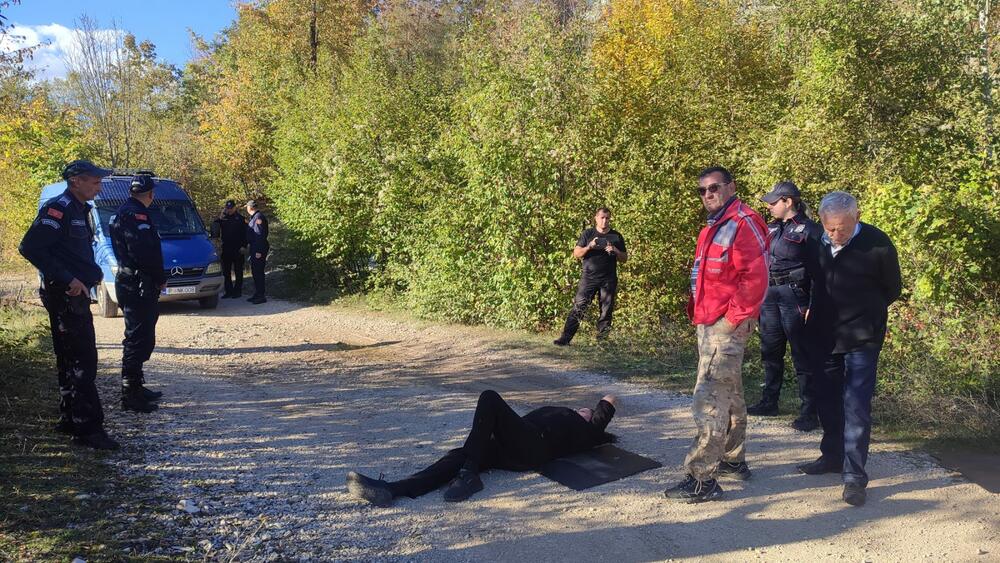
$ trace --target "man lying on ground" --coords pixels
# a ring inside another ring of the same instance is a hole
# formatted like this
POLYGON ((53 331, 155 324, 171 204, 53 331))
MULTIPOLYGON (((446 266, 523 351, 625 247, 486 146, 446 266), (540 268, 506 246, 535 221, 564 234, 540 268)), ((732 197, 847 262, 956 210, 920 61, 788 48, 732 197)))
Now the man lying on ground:
POLYGON ((404 496, 415 498, 447 484, 443 499, 450 502, 463 501, 484 488, 479 472, 495 468, 516 471, 534 470, 552 460, 588 450, 596 446, 614 441, 614 436, 604 431, 615 412, 616 397, 608 395, 601 399, 595 408, 574 409, 554 406, 541 407, 521 417, 495 391, 487 390, 480 395, 474 416, 472 428, 463 447, 451 450, 442 458, 427 468, 400 481, 377 480, 353 471, 347 474, 347 486, 350 493, 377 506, 389 506, 394 498, 404 496))

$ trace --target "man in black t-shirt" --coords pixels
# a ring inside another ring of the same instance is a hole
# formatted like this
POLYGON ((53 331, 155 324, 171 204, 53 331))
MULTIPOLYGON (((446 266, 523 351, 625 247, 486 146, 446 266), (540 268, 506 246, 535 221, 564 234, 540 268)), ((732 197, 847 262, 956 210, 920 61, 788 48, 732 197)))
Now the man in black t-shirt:
POLYGON ((595 212, 594 227, 583 231, 573 251, 574 257, 583 260, 583 270, 576 295, 561 336, 553 342, 560 346, 568 345, 575 334, 584 315, 595 294, 599 293, 600 313, 597 324, 597 335, 599 339, 606 337, 610 331, 617 287, 617 262, 626 262, 628 257, 624 240, 621 234, 610 228, 610 211, 603 206, 595 212))

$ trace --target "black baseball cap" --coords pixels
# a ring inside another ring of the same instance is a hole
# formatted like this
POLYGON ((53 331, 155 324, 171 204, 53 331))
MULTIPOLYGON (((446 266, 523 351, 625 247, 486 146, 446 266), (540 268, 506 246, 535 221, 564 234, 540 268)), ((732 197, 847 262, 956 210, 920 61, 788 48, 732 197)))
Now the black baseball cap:
POLYGON ((153 190, 155 186, 152 177, 147 174, 140 174, 133 176, 130 186, 130 192, 134 194, 145 193, 153 190))
POLYGON ((226 209, 230 209, 235 207, 235 201, 231 199, 225 202, 224 206, 226 209))
POLYGON ((773 204, 782 198, 790 197, 795 198, 801 198, 801 193, 797 186, 792 181, 782 181, 777 183, 772 187, 771 191, 764 195, 761 200, 769 204, 773 204))
POLYGON ((67 180, 72 177, 80 175, 89 175, 103 178, 112 174, 112 170, 98 167, 89 160, 79 159, 68 163, 64 168, 61 175, 63 179, 67 180))

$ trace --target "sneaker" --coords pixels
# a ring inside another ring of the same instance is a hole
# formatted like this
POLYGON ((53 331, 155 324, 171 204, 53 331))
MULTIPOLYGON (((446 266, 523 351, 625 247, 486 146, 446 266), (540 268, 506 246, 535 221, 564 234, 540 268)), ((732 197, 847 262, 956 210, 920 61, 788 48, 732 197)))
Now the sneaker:
POLYGON ((761 401, 747 408, 747 414, 754 416, 777 416, 779 413, 778 405, 768 402, 761 401))
POLYGON ((808 475, 817 475, 842 472, 842 466, 828 461, 822 457, 821 457, 814 461, 796 466, 796 469, 801 473, 808 475))
POLYGON ((121 407, 123 411, 131 411, 143 413, 150 413, 158 409, 158 405, 154 403, 149 402, 142 393, 141 386, 137 388, 131 387, 122 387, 121 407))
POLYGON ((444 500, 450 502, 457 502, 464 501, 479 491, 483 490, 484 486, 478 474, 467 469, 461 469, 458 474, 450 483, 444 493, 444 500))
POLYGON ((73 441, 75 444, 89 447, 101 450, 118 450, 121 444, 111 438, 103 429, 90 434, 74 436, 73 441))
POLYGON ((866 500, 866 491, 865 487, 858 483, 846 483, 843 490, 843 500, 847 503, 853 506, 861 506, 865 504, 866 500))
POLYGON ((664 491, 664 496, 669 499, 693 504, 716 499, 722 496, 723 491, 715 479, 703 481, 698 481, 692 475, 687 475, 684 481, 664 491))
POLYGON ((811 432, 819 427, 819 423, 816 416, 804 415, 800 416, 791 423, 792 428, 801 432, 811 432))
POLYGON ((391 505, 393 497, 387 482, 383 480, 381 473, 378 479, 373 479, 357 472, 351 471, 346 476, 347 487, 350 494, 367 501, 376 506, 383 507, 387 507, 391 505))
POLYGON ((552 344, 559 346, 565 346, 569 345, 571 339, 563 337, 559 338, 554 340, 552 344))
POLYGON ((143 397, 148 401, 152 401, 159 400, 163 395, 163 393, 159 391, 154 391, 149 389, 144 386, 141 386, 142 392, 143 397))
POLYGON ((716 473, 719 478, 741 480, 748 480, 751 476, 751 472, 746 462, 730 463, 731 462, 720 461, 716 473))

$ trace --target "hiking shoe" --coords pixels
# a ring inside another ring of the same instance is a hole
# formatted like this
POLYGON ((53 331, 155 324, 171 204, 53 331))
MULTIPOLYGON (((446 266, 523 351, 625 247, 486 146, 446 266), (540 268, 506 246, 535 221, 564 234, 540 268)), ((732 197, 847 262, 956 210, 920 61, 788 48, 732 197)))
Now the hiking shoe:
POLYGON ((554 340, 552 344, 559 346, 565 346, 569 345, 570 341, 570 339, 564 337, 560 337, 560 338, 554 340))
POLYGON ((151 390, 141 385, 142 393, 143 397, 148 401, 155 401, 160 399, 163 395, 163 392, 151 390))
POLYGON ((779 413, 778 405, 768 402, 761 401, 747 408, 747 414, 754 416, 777 416, 779 413))
POLYGON ((842 466, 828 461, 822 457, 821 457, 814 461, 796 466, 796 469, 801 473, 808 475, 817 475, 842 472, 842 466))
POLYGON ((720 461, 716 473, 719 478, 741 480, 748 480, 751 476, 751 472, 746 462, 730 463, 731 462, 720 461))
POLYGON ((60 418, 58 422, 54 425, 53 429, 55 432, 70 435, 76 435, 75 426, 70 418, 60 418))
POLYGON ((379 479, 373 479, 357 472, 351 471, 346 476, 347 486, 349 493, 356 497, 363 499, 376 506, 383 507, 389 507, 392 503, 393 495, 389 488, 388 484, 380 473, 379 479))
POLYGON ((483 490, 484 486, 478 474, 467 469, 461 469, 458 474, 449 484, 444 493, 444 500, 450 502, 459 502, 467 499, 477 492, 483 490))
POLYGON ((866 491, 865 487, 858 483, 845 483, 842 497, 845 502, 853 506, 861 506, 865 504, 866 500, 866 491))
POLYGON ((698 481, 692 475, 687 475, 684 481, 664 491, 664 496, 669 499, 693 504, 716 499, 722 496, 723 491, 715 479, 703 481, 698 481))
POLYGON ((819 423, 816 416, 804 415, 800 416, 791 423, 791 427, 800 432, 811 432, 819 427, 819 423))
POLYGON ((158 405, 150 402, 146 399, 142 392, 142 387, 122 387, 121 407, 123 411, 131 411, 143 413, 150 413, 158 409, 158 405))
POLYGON ((87 435, 78 435, 73 437, 73 443, 101 450, 119 450, 120 444, 112 438, 103 429, 87 435))

